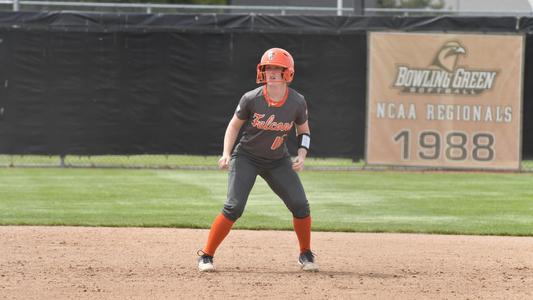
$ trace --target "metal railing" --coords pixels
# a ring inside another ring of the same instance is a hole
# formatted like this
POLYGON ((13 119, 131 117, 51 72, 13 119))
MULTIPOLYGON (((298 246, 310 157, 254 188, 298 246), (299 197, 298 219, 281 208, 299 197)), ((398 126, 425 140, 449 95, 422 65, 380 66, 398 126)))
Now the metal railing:
POLYGON ((39 7, 43 8, 64 7, 79 9, 89 9, 93 10, 102 9, 111 9, 115 11, 118 9, 136 9, 148 13, 152 13, 154 9, 187 12, 211 12, 216 11, 225 12, 229 11, 234 12, 274 12, 283 15, 291 12, 326 13, 341 15, 345 13, 353 13, 353 8, 345 8, 341 6, 331 7, 292 6, 265 6, 225 5, 202 5, 180 4, 139 3, 114 3, 92 2, 49 1, 17 0, 0 0, 0 4, 12 5, 12 11, 20 11, 22 7, 39 7))
MULTIPOLYGON (((14 11, 27 10, 57 10, 98 11, 127 12, 143 12, 147 13, 162 12, 171 13, 175 12, 190 13, 210 13, 214 12, 221 13, 268 13, 285 15, 288 14, 318 14, 343 15, 353 15, 357 12, 352 7, 343 7, 343 0, 337 0, 337 5, 328 7, 304 6, 276 6, 254 5, 202 5, 180 4, 142 3, 121 3, 54 1, 16 0, 0 0, 0 7, 9 9, 14 11)), ((378 8, 366 7, 360 12, 364 15, 397 16, 446 15, 501 16, 529 16, 533 15, 533 11, 523 10, 496 11, 474 10, 436 9, 429 8, 417 9, 393 8, 378 8)))
POLYGON ((533 15, 533 11, 523 10, 494 11, 480 10, 462 10, 442 9, 422 8, 418 9, 390 8, 365 8, 365 15, 378 15, 383 16, 392 15, 396 16, 400 15, 405 16, 436 15, 452 15, 475 16, 529 16, 533 15))

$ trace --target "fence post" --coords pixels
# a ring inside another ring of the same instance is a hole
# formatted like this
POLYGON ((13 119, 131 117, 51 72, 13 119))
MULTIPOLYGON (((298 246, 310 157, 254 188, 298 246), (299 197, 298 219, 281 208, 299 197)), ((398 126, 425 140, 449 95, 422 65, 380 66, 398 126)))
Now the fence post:
POLYGON ((19 4, 19 0, 13 0, 13 11, 19 11, 20 6, 19 4))
POLYGON ((342 16, 343 2, 343 0, 337 0, 337 14, 338 16, 342 16))

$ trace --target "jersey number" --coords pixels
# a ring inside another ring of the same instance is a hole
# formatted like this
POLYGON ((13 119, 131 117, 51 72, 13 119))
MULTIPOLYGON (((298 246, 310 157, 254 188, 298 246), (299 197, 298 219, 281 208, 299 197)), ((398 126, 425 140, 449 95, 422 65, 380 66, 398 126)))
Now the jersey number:
POLYGON ((284 136, 277 136, 274 140, 271 146, 271 150, 275 150, 277 149, 283 144, 284 140, 284 138, 288 135, 286 134, 282 135, 284 136))

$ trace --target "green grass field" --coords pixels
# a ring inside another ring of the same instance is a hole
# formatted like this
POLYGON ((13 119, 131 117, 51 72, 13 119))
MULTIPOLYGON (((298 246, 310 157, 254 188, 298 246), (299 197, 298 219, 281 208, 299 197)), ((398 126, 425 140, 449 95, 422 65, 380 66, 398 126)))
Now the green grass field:
MULTIPOLYGON (((510 235, 533 235, 533 173, 398 172, 386 171, 305 171, 300 174, 311 205, 314 230, 331 231, 443 233, 510 235)), ((0 168, 0 225, 74 225, 97 226, 144 226, 208 228, 212 220, 219 212, 225 200, 227 174, 223 171, 198 171, 176 170, 54 168, 0 168)), ((261 229, 292 229, 292 217, 279 198, 271 191, 263 180, 258 178, 249 200, 244 216, 236 223, 235 228, 261 229)))

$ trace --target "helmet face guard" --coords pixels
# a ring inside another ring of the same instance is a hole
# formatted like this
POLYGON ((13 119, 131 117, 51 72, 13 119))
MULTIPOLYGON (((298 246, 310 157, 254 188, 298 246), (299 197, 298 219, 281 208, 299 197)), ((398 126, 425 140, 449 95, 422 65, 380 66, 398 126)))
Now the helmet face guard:
POLYGON ((282 77, 284 82, 289 83, 293 81, 294 75, 294 61, 290 53, 283 49, 279 48, 271 48, 264 53, 259 64, 257 66, 257 74, 256 83, 266 83, 267 81, 265 70, 265 67, 268 65, 282 67, 282 77))

